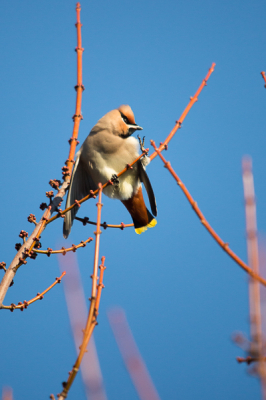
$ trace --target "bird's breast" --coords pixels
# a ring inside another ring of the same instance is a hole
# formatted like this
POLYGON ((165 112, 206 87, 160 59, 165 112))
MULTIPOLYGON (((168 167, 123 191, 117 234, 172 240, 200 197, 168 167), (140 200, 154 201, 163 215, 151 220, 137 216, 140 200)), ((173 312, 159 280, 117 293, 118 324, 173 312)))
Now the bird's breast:
MULTIPOLYGON (((136 138, 132 137, 125 139, 116 136, 104 135, 97 134, 97 135, 88 136, 82 147, 81 152, 82 161, 85 166, 86 170, 90 175, 96 185, 100 182, 103 184, 112 178, 112 176, 117 174, 124 169, 126 165, 132 163, 138 156, 138 142, 136 138)), ((111 185, 105 188, 104 192, 108 197, 123 200, 130 198, 138 188, 140 184, 138 176, 138 170, 135 166, 120 177, 119 178, 119 185, 111 185)))

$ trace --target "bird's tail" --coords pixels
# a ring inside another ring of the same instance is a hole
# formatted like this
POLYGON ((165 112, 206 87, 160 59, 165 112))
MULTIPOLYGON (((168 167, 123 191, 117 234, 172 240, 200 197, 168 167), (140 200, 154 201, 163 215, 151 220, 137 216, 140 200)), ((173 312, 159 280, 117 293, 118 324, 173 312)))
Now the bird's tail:
POLYGON ((155 226, 157 223, 156 219, 152 215, 146 207, 143 196, 141 185, 136 193, 129 199, 125 200, 121 200, 129 212, 132 218, 134 225, 136 234, 140 234, 146 231, 148 227, 150 228, 155 226))
POLYGON ((152 215, 147 208, 146 209, 148 216, 149 220, 148 224, 144 226, 136 220, 133 218, 132 218, 133 220, 135 231, 138 234, 140 234, 146 231, 148 227, 149 228, 150 228, 154 227, 157 223, 157 221, 152 215))

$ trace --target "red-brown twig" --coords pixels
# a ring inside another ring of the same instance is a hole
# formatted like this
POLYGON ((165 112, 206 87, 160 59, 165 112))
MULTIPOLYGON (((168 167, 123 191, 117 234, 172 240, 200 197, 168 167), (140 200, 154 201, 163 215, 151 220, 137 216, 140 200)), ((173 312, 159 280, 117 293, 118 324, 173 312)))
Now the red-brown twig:
POLYGON ((264 87, 266 88, 266 76, 264 71, 262 71, 261 74, 263 78, 265 83, 264 87))
MULTIPOLYGON (((84 321, 86 321, 87 311, 87 307, 82 283, 78 265, 77 258, 73 253, 69 253, 66 258, 58 257, 61 272, 66 269, 67 273, 65 278, 63 281, 63 286, 66 299, 67 307, 77 354, 79 354, 79 348, 83 338, 82 330, 84 327, 84 321)), ((87 347, 87 351, 84 355, 81 365, 81 375, 86 389, 87 399, 94 400, 107 400, 103 384, 103 380, 94 340, 92 335, 87 347)), ((100 274, 100 281, 98 287, 102 281, 102 277, 100 274)), ((105 268, 104 266, 100 266, 100 269, 105 268)))
POLYGON ((33 249, 33 251, 39 254, 45 254, 49 256, 52 254, 58 254, 62 253, 64 255, 68 252, 72 251, 75 252, 78 248, 83 247, 85 247, 87 243, 88 243, 94 240, 91 237, 84 241, 81 241, 80 244, 76 245, 73 244, 72 247, 68 248, 64 248, 63 246, 60 250, 53 250, 49 248, 46 250, 41 250, 33 249))
MULTIPOLYGON (((90 302, 90 307, 87 320, 82 343, 80 347, 80 351, 77 359, 69 375, 67 382, 63 382, 63 390, 58 397, 58 400, 64 400, 67 396, 69 390, 79 370, 81 362, 85 353, 90 339, 97 322, 98 309, 96 308, 96 304, 100 305, 99 304, 101 292, 97 292, 95 298, 91 297, 90 302)), ((103 287, 103 283, 100 279, 98 287, 101 288, 103 287)), ((105 257, 102 257, 102 263, 100 268, 104 266, 105 257)), ((100 274, 100 278, 103 279, 103 274, 100 274)), ((97 282, 97 275, 96 279, 97 282)), ((97 270, 96 273, 97 274, 97 270)))
MULTIPOLYGON (((135 225, 133 223, 129 224, 124 224, 122 221, 120 225, 108 224, 105 222, 100 225, 100 226, 104 228, 104 229, 109 228, 118 228, 122 230, 125 228, 132 227, 135 225)), ((83 223, 84 227, 86 224, 97 225, 97 223, 92 221, 91 220, 90 222, 88 217, 81 218, 79 217, 75 217, 75 219, 83 223)))
POLYGON ((119 349, 126 367, 137 392, 140 400, 160 400, 159 396, 154 385, 144 362, 140 354, 126 319, 125 313, 121 310, 114 310, 108 313, 108 318, 119 349))
MULTIPOLYGON (((259 275, 259 256, 257 232, 256 211, 254 183, 252 171, 252 162, 250 158, 245 157, 242 162, 244 195, 245 203, 246 225, 247 240, 248 260, 250 267, 254 272, 255 274, 259 275)), ((257 368, 258 375, 260 379, 262 388, 263 399, 266 399, 266 377, 265 358, 263 355, 263 339, 261 321, 261 311, 260 288, 259 282, 251 277, 250 276, 249 287, 250 319, 251 339, 249 352, 253 355, 252 359, 257 359, 258 363, 257 368)))
POLYGON ((192 197, 188 190, 172 168, 170 162, 165 159, 162 155, 160 151, 156 146, 154 141, 151 140, 151 143, 157 153, 163 162, 165 166, 174 178, 182 190, 192 207, 195 212, 204 226, 211 235, 224 251, 244 270, 251 276, 256 279, 266 287, 266 280, 257 274, 245 263, 229 248, 229 244, 223 241, 214 230, 207 221, 197 205, 196 201, 192 197))
POLYGON ((10 306, 6 306, 2 305, 2 309, 8 309, 12 311, 16 310, 14 309, 19 309, 22 311, 28 307, 31 304, 38 300, 42 300, 44 295, 53 288, 56 284, 60 283, 62 278, 66 273, 67 272, 63 272, 60 277, 55 279, 55 282, 51 285, 45 290, 41 293, 39 293, 32 299, 31 300, 18 303, 18 305, 12 304, 10 306))
POLYGON ((84 355, 93 331, 97 323, 98 308, 100 300, 101 293, 103 286, 103 272, 105 268, 104 265, 105 257, 102 257, 102 263, 100 267, 100 277, 98 286, 97 281, 98 279, 97 274, 99 255, 99 245, 101 230, 100 232, 101 216, 101 211, 102 205, 101 201, 102 195, 102 190, 103 186, 99 182, 99 196, 97 206, 97 227, 95 232, 95 249, 93 270, 92 279, 92 286, 90 302, 90 307, 89 311, 83 339, 78 357, 69 375, 67 382, 63 382, 63 390, 59 396, 59 400, 62 400, 66 398, 69 390, 75 378, 80 367, 80 364, 84 355))
MULTIPOLYGON (((194 104, 198 99, 198 97, 204 86, 206 86, 209 78, 213 71, 216 64, 214 63, 213 63, 206 76, 203 80, 200 86, 193 97, 190 97, 190 100, 188 104, 182 114, 180 118, 176 122, 175 126, 174 127, 163 143, 160 143, 159 151, 166 149, 168 144, 177 131, 181 126, 186 116, 194 104)), ((157 155, 157 152, 155 150, 155 152, 151 154, 150 158, 151 162, 157 155)))
MULTIPOLYGON (((248 356, 245 358, 241 357, 237 357, 236 360, 239 362, 237 363, 242 363, 244 362, 248 364, 248 365, 254 362, 258 362, 259 360, 259 359, 254 357, 248 356)), ((262 361, 264 362, 266 361, 266 357, 262 357, 262 361)))
POLYGON ((76 49, 77 55, 77 84, 75 87, 77 95, 76 96, 76 106, 75 113, 73 117, 74 123, 72 136, 69 141, 70 145, 70 149, 68 158, 66 162, 66 168, 64 176, 64 181, 70 182, 70 179, 74 162, 74 157, 76 148, 79 129, 80 122, 83 118, 81 114, 82 93, 84 89, 82 82, 82 56, 84 49, 82 48, 81 31, 80 13, 81 7, 79 2, 76 6, 77 20, 76 26, 77 30, 77 45, 76 49))

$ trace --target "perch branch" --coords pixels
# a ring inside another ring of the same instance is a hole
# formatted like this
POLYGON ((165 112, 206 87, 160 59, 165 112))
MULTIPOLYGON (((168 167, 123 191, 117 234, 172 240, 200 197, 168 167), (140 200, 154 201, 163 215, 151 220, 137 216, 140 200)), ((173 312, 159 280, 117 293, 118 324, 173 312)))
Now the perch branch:
MULTIPOLYGON (((160 143, 159 151, 161 151, 165 149, 167 149, 168 144, 182 124, 185 118, 190 110, 194 104, 198 99, 198 97, 204 86, 206 86, 209 78, 213 71, 216 64, 214 63, 213 63, 206 76, 203 80, 201 84, 193 97, 190 97, 190 100, 188 104, 182 114, 180 118, 176 122, 175 126, 174 127, 163 143, 160 143)), ((156 157, 158 153, 155 151, 156 152, 152 153, 150 157, 149 157, 151 161, 156 157)))
POLYGON ((257 280, 265 286, 266 286, 266 280, 257 274, 245 263, 230 249, 228 243, 224 242, 218 235, 210 225, 207 221, 194 200, 188 190, 172 168, 170 162, 167 162, 160 152, 159 148, 156 147, 155 142, 151 140, 151 143, 157 153, 163 162, 165 166, 174 178, 182 190, 192 207, 195 212, 204 226, 211 235, 224 251, 244 270, 252 277, 257 280))
MULTIPOLYGON (((59 212, 59 213, 54 216, 47 221, 47 225, 52 222, 56 219, 64 215, 65 215, 65 213, 69 211, 77 205, 77 204, 75 201, 73 204, 64 210, 59 212)), ((119 177, 123 174, 135 164, 139 159, 145 155, 147 155, 147 150, 145 150, 142 154, 137 157, 131 164, 127 164, 127 165, 122 171, 117 174, 117 177, 119 177)), ((79 204, 81 204, 91 198, 95 198, 99 191, 99 189, 94 190, 96 191, 91 191, 91 193, 86 196, 78 201, 79 204)), ((113 183, 109 180, 104 184, 102 185, 102 189, 113 183)))
POLYGON ((56 284, 60 283, 62 278, 66 273, 67 272, 63 272, 60 277, 55 279, 55 282, 46 289, 46 290, 41 293, 39 293, 32 299, 31 300, 18 303, 18 305, 12 304, 10 306, 6 306, 2 305, 1 309, 9 309, 10 311, 14 311, 15 309, 19 309, 22 311, 28 307, 31 304, 38 300, 42 300, 44 295, 53 288, 56 284))

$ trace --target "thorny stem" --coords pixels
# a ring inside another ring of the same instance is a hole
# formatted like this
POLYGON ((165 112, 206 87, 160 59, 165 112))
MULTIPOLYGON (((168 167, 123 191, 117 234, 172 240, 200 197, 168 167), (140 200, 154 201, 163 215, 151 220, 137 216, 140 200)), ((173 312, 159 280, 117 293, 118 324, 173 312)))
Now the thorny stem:
POLYGON ((210 234, 225 252, 244 270, 252 277, 257 280, 265 286, 266 286, 266 280, 257 274, 246 264, 230 249, 228 243, 224 242, 218 235, 210 225, 207 221, 194 200, 188 190, 172 168, 170 162, 165 159, 162 155, 159 148, 156 147, 155 142, 151 139, 151 143, 155 150, 155 151, 159 156, 163 162, 165 166, 172 175, 184 193, 190 204, 202 223, 210 234))
POLYGON ((17 305, 11 304, 10 306, 6 306, 2 305, 2 309, 8 309, 12 311, 16 309, 19 309, 23 311, 25 309, 31 304, 40 299, 42 299, 45 294, 49 291, 57 284, 61 282, 61 280, 66 273, 65 271, 64 271, 59 278, 56 278, 54 283, 41 293, 36 296, 32 299, 28 301, 24 301, 24 302, 17 305))

